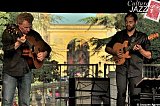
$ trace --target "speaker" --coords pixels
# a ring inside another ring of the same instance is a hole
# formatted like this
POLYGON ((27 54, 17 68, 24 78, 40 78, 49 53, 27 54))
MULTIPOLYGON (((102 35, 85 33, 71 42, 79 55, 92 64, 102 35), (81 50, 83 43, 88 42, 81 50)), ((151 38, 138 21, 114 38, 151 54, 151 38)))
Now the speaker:
POLYGON ((83 104, 84 105, 95 105, 100 104, 100 105, 104 104, 104 106, 110 106, 110 79, 108 78, 69 78, 69 106, 78 106, 83 104))

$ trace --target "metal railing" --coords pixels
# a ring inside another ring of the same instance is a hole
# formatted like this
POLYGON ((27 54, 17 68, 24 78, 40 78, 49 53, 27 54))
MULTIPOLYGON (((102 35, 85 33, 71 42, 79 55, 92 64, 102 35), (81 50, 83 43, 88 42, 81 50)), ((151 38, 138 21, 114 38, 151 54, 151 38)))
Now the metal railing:
POLYGON ((144 64, 143 67, 142 74, 142 78, 160 78, 160 64, 144 64))
POLYGON ((73 77, 93 77, 97 78, 98 76, 98 64, 58 64, 60 75, 61 76, 68 76, 72 78, 73 77))
MULTIPOLYGON (((32 102, 30 103, 36 103, 36 94, 37 90, 42 90, 42 96, 41 103, 45 104, 46 103, 48 102, 48 96, 45 95, 48 93, 48 89, 50 89, 52 91, 52 95, 49 97, 53 97, 50 99, 54 99, 50 103, 55 105, 50 105, 53 106, 60 106, 60 105, 57 105, 57 101, 55 98, 57 97, 56 93, 57 91, 58 90, 60 94, 57 96, 66 96, 67 98, 68 94, 68 82, 67 78, 66 80, 62 79, 66 77, 68 78, 79 77, 91 77, 98 78, 99 75, 98 70, 98 64, 57 64, 57 68, 58 67, 56 71, 59 73, 60 79, 61 80, 56 81, 52 81, 49 83, 44 82, 32 85, 32 90, 31 94, 32 102), (58 87, 59 87, 59 89, 55 88, 58 87)), ((160 64, 144 64, 142 72, 142 77, 153 78, 159 78, 160 74, 160 64)), ((101 77, 105 78, 109 76, 109 74, 110 74, 115 71, 116 65, 114 64, 104 64, 103 76, 101 77)), ((56 70, 52 70, 53 64, 44 64, 42 68, 40 69, 46 71, 47 66, 49 70, 50 71, 54 71, 56 70)), ((58 102, 59 103, 63 103, 61 106, 66 106, 66 101, 63 100, 58 102)), ((2 64, 0 64, 0 72, 2 72, 2 64)), ((54 76, 52 76, 52 79, 54 79, 54 76)), ((31 106, 35 106, 37 105, 33 105, 31 106)), ((36 71, 38 71, 37 69, 36 71)), ((1 74, 2 76, 2 73, 1 74)), ((112 92, 112 89, 111 90, 112 92)))

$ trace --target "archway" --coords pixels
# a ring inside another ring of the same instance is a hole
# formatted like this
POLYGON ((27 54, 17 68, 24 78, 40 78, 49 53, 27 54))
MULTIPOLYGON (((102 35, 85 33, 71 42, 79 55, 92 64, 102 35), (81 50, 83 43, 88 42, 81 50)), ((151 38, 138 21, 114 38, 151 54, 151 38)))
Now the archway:
MULTIPOLYGON (((67 52, 67 64, 89 64, 89 50, 88 52, 89 47, 88 43, 83 39, 75 38, 69 42, 67 47, 68 51, 67 52)), ((73 66, 68 66, 67 68, 69 76, 73 77, 77 74, 82 74, 86 73, 84 74, 88 73, 88 67, 86 66, 81 67, 73 66)))

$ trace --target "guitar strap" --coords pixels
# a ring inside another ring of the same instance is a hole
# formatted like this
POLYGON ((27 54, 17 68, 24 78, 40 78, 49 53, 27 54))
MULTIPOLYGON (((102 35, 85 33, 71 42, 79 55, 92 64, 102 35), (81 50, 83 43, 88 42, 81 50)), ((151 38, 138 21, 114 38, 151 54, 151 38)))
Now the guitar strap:
POLYGON ((132 46, 134 43, 135 41, 136 43, 137 34, 136 36, 130 37, 128 40, 128 46, 132 46))
MULTIPOLYGON (((129 46, 132 52, 132 49, 134 45, 134 43, 138 41, 140 39, 136 31, 135 34, 135 35, 129 38, 128 41, 128 48, 129 46)), ((125 66, 129 69, 130 61, 131 60, 126 58, 125 66)), ((128 71, 126 72, 128 73, 128 71)), ((129 74, 127 74, 127 75, 128 75, 129 74)))
POLYGON ((131 45, 132 44, 136 41, 136 37, 131 37, 129 40, 129 44, 131 45))
POLYGON ((139 35, 138 32, 135 32, 135 36, 132 36, 128 41, 128 45, 131 46, 133 46, 131 45, 135 42, 137 42, 137 44, 141 42, 143 40, 143 36, 139 35))

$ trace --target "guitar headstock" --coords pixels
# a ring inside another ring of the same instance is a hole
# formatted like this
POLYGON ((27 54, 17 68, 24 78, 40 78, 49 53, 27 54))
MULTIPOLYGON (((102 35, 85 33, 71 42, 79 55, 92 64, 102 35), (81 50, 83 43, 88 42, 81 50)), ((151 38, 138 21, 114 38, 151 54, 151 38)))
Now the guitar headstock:
POLYGON ((159 37, 159 34, 157 33, 152 33, 154 34, 151 34, 148 36, 148 40, 152 40, 159 37))
POLYGON ((8 32, 10 34, 16 37, 20 37, 24 35, 22 33, 16 24, 8 24, 6 28, 6 29, 8 32))

